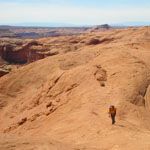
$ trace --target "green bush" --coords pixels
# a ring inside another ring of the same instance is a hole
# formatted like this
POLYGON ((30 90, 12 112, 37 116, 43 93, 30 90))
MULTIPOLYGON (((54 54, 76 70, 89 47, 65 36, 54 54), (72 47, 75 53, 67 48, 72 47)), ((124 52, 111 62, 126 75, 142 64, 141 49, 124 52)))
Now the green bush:
POLYGON ((105 83, 104 82, 100 82, 100 84, 103 88, 105 85, 105 83))
POLYGON ((9 67, 9 68, 6 69, 8 70, 9 72, 13 69, 9 67))

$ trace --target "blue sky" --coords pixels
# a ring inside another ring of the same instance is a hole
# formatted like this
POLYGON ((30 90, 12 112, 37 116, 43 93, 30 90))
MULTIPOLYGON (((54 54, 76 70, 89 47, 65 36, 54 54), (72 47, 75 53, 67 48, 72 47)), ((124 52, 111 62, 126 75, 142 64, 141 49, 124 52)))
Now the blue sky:
POLYGON ((66 23, 82 25, 91 25, 108 23, 108 24, 124 22, 140 22, 138 21, 146 22, 150 22, 150 0, 0 0, 0 24, 16 23, 20 23, 29 22, 33 23, 40 22, 45 22, 66 23))

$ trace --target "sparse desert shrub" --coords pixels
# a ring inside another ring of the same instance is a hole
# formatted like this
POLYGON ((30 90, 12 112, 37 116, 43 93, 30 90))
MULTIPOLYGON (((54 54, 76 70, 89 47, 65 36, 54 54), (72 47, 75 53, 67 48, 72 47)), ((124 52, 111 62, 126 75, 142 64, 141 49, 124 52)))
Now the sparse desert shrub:
POLYGON ((105 69, 101 69, 103 70, 101 71, 106 73, 107 71, 105 69))
POLYGON ((7 69, 9 72, 13 69, 9 67, 7 69))
POLYGON ((35 103, 37 105, 39 105, 40 102, 38 98, 35 103))
POLYGON ((100 84, 103 88, 105 85, 105 83, 104 82, 100 82, 100 84))

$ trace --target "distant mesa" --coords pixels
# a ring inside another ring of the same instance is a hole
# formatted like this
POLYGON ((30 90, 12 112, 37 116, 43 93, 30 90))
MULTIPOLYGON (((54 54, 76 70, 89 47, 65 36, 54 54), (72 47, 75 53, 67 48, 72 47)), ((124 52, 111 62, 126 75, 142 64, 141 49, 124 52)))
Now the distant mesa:
POLYGON ((99 25, 95 27, 98 29, 106 29, 107 30, 111 28, 112 27, 107 24, 102 24, 104 25, 99 25))
POLYGON ((6 28, 0 28, 0 37, 3 38, 20 38, 20 36, 19 36, 8 29, 6 28))
POLYGON ((55 27, 31 27, 23 26, 25 27, 19 26, 0 26, 0 38, 19 38, 26 39, 36 39, 46 37, 53 37, 64 36, 68 36, 84 34, 90 32, 95 32, 108 30, 112 28, 111 26, 107 24, 102 24, 104 25, 100 25, 89 27, 55 27))
POLYGON ((112 27, 107 24, 102 24, 104 25, 98 25, 89 29, 89 32, 95 32, 104 30, 108 30, 112 28, 112 27))
POLYGON ((46 37, 51 37, 66 36, 79 35, 85 33, 90 28, 88 27, 56 27, 41 27, 25 26, 1 26, 0 24, 0 38, 19 38, 26 39, 36 39, 46 37))

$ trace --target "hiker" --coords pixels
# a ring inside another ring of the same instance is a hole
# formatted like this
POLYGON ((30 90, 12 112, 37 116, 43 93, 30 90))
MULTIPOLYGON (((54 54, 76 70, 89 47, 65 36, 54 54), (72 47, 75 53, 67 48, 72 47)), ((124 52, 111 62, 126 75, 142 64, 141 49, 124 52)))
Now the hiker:
POLYGON ((112 120, 112 124, 115 124, 115 120, 116 112, 116 108, 112 105, 111 105, 108 112, 109 114, 109 118, 110 116, 112 120))

